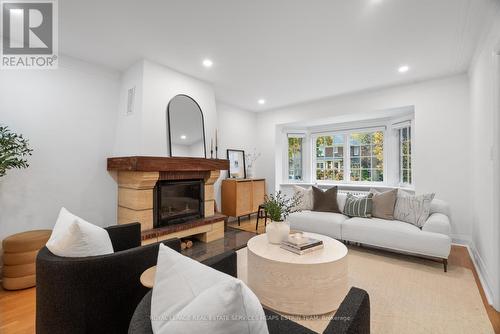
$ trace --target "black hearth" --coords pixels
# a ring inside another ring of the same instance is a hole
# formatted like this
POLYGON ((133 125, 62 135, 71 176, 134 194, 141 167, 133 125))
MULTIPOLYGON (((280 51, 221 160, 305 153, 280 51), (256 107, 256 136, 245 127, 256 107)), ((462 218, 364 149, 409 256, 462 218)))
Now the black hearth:
POLYGON ((154 204, 153 208, 154 220, 154 228, 183 223, 192 220, 204 217, 204 185, 203 180, 165 180, 163 181, 158 181, 154 189, 154 204))

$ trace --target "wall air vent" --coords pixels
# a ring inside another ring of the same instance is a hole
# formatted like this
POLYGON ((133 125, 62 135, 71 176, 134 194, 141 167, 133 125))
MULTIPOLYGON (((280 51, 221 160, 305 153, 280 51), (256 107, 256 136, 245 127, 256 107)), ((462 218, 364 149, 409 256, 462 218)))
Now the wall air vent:
POLYGON ((133 114, 135 107, 135 87, 133 87, 128 89, 127 100, 127 107, 126 114, 129 115, 133 114))

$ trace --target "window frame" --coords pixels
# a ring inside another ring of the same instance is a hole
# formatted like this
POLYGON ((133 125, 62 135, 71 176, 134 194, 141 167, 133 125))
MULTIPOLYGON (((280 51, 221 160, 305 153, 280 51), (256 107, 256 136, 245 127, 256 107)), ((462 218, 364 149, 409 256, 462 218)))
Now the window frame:
POLYGON ((283 157, 285 161, 282 171, 285 173, 284 176, 285 182, 290 183, 296 183, 298 184, 307 182, 308 176, 308 155, 310 154, 308 150, 308 136, 306 132, 296 131, 287 131, 285 137, 284 143, 286 148, 283 153, 283 157), (288 138, 302 138, 301 153, 301 162, 302 176, 302 180, 289 179, 290 171, 289 161, 288 154, 288 138))
POLYGON ((398 158, 399 163, 398 168, 398 185, 401 187, 413 187, 414 183, 413 156, 414 154, 413 131, 414 133, 412 122, 410 122, 405 126, 403 126, 396 129, 397 133, 398 141, 398 158), (407 133, 409 140, 409 148, 410 154, 408 154, 410 166, 409 170, 410 172, 410 182, 403 182, 403 173, 402 175, 403 167, 403 158, 404 156, 402 152, 402 129, 408 129, 407 133))
POLYGON ((287 145, 286 154, 287 158, 286 159, 286 179, 290 182, 299 183, 304 182, 305 174, 305 168, 304 170, 305 165, 304 163, 305 157, 306 137, 304 134, 291 133, 287 133, 286 140, 287 138, 286 147, 287 145), (290 179, 290 163, 288 154, 289 144, 289 139, 292 138, 299 138, 301 139, 300 150, 300 162, 301 178, 300 180, 294 179, 290 179))

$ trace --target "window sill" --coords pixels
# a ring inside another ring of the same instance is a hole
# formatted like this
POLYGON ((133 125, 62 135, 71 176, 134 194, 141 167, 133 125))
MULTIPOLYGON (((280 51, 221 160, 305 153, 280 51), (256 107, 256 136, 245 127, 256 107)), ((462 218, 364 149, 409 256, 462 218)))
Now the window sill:
POLYGON ((359 191, 363 190, 367 190, 367 192, 370 188, 381 189, 386 189, 388 190, 397 188, 411 192, 415 192, 415 188, 406 186, 395 186, 383 184, 364 184, 342 183, 321 183, 299 182, 288 182, 284 183, 281 183, 280 186, 287 187, 296 185, 299 186, 316 186, 320 188, 329 188, 337 185, 339 189, 346 189, 359 190, 359 191))

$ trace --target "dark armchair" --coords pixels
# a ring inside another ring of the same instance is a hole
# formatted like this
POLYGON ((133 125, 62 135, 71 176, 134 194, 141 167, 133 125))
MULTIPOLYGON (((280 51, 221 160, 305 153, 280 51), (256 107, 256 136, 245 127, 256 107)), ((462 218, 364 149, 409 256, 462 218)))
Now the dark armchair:
MULTIPOLYGON (((370 305, 368 293, 364 290, 353 287, 348 293, 325 330, 322 334, 370 334, 370 305)), ((148 292, 144 297, 137 307, 131 321, 128 334, 153 334, 150 317, 152 292, 148 292)), ((270 334, 311 334, 316 333, 299 324, 285 318, 270 310, 264 308, 267 320, 268 329, 270 334)), ((236 253, 232 251, 203 263, 205 264, 236 277, 236 253)))
MULTIPOLYGON (((141 237, 140 224, 133 223, 113 226, 106 228, 111 240, 115 253, 106 255, 81 258, 67 258, 54 255, 45 247, 39 251, 36 262, 37 281, 36 296, 36 333, 44 334, 70 333, 74 334, 85 333, 126 333, 136 306, 149 290, 142 286, 139 279, 143 271, 152 266, 156 265, 158 253, 159 243, 141 246, 141 237)), ((175 239, 162 242, 175 250, 180 251, 180 240, 175 239)))

